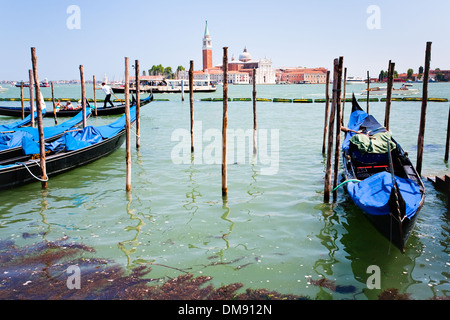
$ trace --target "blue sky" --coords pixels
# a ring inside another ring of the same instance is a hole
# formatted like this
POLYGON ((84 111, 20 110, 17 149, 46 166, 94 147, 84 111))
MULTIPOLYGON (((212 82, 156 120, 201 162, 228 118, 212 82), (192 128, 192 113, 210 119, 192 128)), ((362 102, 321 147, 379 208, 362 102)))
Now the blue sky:
POLYGON ((342 56, 349 75, 365 77, 368 70, 372 76, 378 76, 381 69, 386 70, 389 60, 395 62, 397 71, 403 72, 412 67, 416 73, 420 65, 424 65, 426 41, 433 41, 431 68, 450 69, 450 24, 446 20, 446 15, 450 10, 450 1, 444 0, 437 1, 349 0, 318 0, 314 1, 292 0, 239 0, 218 1, 180 0, 163 1, 71 0, 11 1, 1 0, 0 21, 1 38, 0 63, 0 80, 26 80, 31 65, 30 48, 37 47, 39 76, 51 80, 79 78, 79 65, 84 65, 86 78, 91 78, 93 74, 100 79, 105 73, 109 79, 123 80, 124 57, 140 61, 141 70, 159 64, 175 68, 180 65, 188 69, 190 60, 194 60, 194 69, 202 69, 201 45, 206 19, 213 42, 213 64, 221 64, 223 47, 227 45, 229 55, 237 58, 245 46, 255 59, 267 57, 272 60, 274 67, 325 67, 331 69, 334 58, 342 56), (66 10, 71 4, 80 8, 80 29, 68 29, 66 22, 71 16, 66 10), (366 10, 373 4, 379 8, 379 28, 369 29, 366 22, 375 17, 366 10))

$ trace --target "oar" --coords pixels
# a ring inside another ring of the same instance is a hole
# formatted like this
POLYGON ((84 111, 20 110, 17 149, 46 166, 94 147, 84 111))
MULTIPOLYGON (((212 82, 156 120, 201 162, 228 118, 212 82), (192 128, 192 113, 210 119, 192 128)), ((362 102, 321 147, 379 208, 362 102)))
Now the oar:
POLYGON ((111 92, 118 101, 119 99, 121 103, 123 103, 122 99, 120 99, 114 94, 112 89, 111 88, 111 92))

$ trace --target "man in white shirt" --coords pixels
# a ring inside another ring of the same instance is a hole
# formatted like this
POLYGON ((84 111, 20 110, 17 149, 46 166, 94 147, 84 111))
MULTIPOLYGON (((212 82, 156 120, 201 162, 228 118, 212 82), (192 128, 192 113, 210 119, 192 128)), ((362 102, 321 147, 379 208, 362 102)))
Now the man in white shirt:
POLYGON ((113 108, 114 106, 111 100, 111 94, 112 90, 110 86, 106 85, 106 84, 104 81, 102 84, 101 90, 102 89, 106 96, 104 102, 104 107, 106 108, 108 102, 113 108))

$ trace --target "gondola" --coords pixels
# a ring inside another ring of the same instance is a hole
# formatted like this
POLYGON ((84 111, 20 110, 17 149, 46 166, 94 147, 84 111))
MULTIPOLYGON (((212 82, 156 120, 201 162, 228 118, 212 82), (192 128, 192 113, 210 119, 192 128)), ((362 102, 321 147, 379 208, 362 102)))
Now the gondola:
MULTIPOLYGON (((106 107, 102 106, 97 108, 97 116, 102 116, 123 114, 125 111, 125 104, 120 104, 113 107, 106 107)), ((10 116, 21 117, 22 113, 21 107, 10 107, 0 106, 0 115, 10 116)), ((60 110, 56 112, 56 117, 72 117, 76 115, 81 109, 77 109, 75 110, 60 110)), ((153 100, 153 94, 151 94, 146 98, 140 100, 140 106, 143 106, 149 103, 153 100)), ((28 106, 25 110, 25 115, 27 115, 31 112, 28 106)), ((53 116, 53 111, 48 111, 45 116, 53 116)), ((94 106, 88 103, 87 106, 91 108, 94 114, 94 106)), ((131 105, 135 105, 135 100, 133 95, 133 100, 131 105)))
POLYGON ((365 215, 379 231, 404 253, 406 243, 414 227, 418 214, 424 203, 425 195, 425 188, 421 178, 402 147, 392 138, 390 133, 372 116, 363 111, 353 95, 352 110, 347 128, 342 128, 346 133, 342 148, 345 181, 339 185, 345 185, 351 200, 363 211, 365 215))
MULTIPOLYGON (((4 132, 0 132, 0 161, 2 161, 22 155, 22 149, 23 143, 29 139, 36 141, 39 141, 38 128, 28 127, 20 127, 4 132)), ((44 138, 47 143, 55 140, 62 136, 66 131, 73 130, 83 123, 83 116, 82 111, 79 111, 77 115, 66 121, 58 125, 43 128, 44 138)), ((90 117, 92 111, 88 108, 86 111, 86 120, 90 117)))
MULTIPOLYGON (((79 130, 68 132, 58 139, 50 143, 45 143, 46 157, 46 168, 47 176, 51 178, 56 175, 87 164, 110 154, 122 145, 126 137, 125 126, 126 120, 124 115, 111 124, 102 126, 87 126, 79 130)), ((0 190, 9 189, 39 180, 41 176, 41 168, 38 159, 34 159, 39 154, 39 142, 32 142, 24 148, 24 156, 6 160, 0 162, 0 190)), ((136 108, 134 105, 130 110, 131 124, 136 120, 136 108)))

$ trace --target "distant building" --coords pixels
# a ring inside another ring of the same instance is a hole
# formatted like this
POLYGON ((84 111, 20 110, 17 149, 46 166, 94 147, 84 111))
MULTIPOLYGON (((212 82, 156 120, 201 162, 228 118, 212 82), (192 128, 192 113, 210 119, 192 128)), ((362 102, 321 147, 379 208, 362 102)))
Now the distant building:
MULTIPOLYGON (((272 63, 270 59, 253 60, 246 47, 243 52, 239 55, 239 60, 232 59, 228 64, 228 83, 233 84, 250 84, 253 80, 253 69, 257 70, 255 78, 257 84, 275 84, 276 77, 275 75, 275 71, 272 67, 272 63)), ((202 49, 203 67, 202 71, 194 71, 194 79, 199 80, 208 80, 215 83, 223 83, 223 67, 220 65, 213 67, 212 56, 212 42, 207 23, 206 21, 205 31, 202 44, 202 49)), ((189 80, 189 74, 188 70, 178 72, 178 78, 189 80)))
POLYGON ((286 83, 287 84, 298 84, 302 83, 317 84, 322 84, 326 83, 326 79, 327 69, 321 67, 317 68, 289 68, 277 69, 276 75, 276 79, 277 83, 282 84, 286 83))

